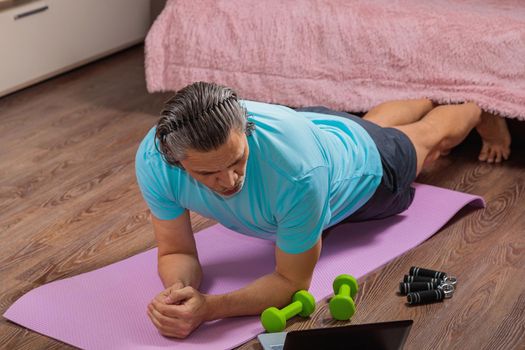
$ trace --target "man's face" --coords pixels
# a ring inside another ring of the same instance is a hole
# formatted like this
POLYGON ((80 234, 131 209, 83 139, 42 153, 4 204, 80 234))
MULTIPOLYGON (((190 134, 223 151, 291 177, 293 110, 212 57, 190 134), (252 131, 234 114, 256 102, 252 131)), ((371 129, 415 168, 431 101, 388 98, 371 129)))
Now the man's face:
POLYGON ((237 131, 232 131, 224 144, 216 150, 205 152, 201 152, 194 150, 188 150, 185 159, 180 161, 185 170, 195 179, 209 188, 218 194, 225 197, 230 197, 241 191, 244 181, 246 168, 249 152, 249 148, 245 134, 237 131))

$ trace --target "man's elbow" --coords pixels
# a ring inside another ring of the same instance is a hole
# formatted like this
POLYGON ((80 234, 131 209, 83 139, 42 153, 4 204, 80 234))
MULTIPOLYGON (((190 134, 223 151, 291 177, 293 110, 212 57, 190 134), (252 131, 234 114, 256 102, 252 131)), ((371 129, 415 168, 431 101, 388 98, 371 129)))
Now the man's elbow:
POLYGON ((291 293, 295 293, 296 291, 303 290, 307 290, 310 288, 311 280, 311 276, 309 277, 297 278, 291 278, 276 271, 275 273, 284 281, 285 281, 287 285, 290 292, 291 293))

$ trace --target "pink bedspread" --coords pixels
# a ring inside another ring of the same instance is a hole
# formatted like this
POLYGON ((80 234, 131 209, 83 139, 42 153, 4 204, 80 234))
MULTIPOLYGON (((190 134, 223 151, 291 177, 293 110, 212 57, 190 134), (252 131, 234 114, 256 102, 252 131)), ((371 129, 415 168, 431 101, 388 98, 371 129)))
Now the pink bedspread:
POLYGON ((525 1, 521 0, 375 0, 371 1, 325 0, 296 1, 288 0, 218 0, 168 0, 166 7, 154 24, 146 38, 146 77, 149 91, 175 91, 194 81, 213 81, 234 87, 243 98, 294 106, 323 105, 339 110, 364 111, 385 100, 427 97, 444 102, 471 100, 488 110, 507 117, 525 120, 525 1))

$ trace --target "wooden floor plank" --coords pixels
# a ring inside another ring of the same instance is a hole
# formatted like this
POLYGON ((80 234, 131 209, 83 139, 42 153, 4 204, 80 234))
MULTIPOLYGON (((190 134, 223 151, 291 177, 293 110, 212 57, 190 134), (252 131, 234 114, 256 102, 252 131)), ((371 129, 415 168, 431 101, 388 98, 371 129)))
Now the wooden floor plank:
MULTIPOLYGON (((0 242, 0 312, 4 312, 17 298, 40 285, 102 267, 155 247, 149 213, 136 184, 134 172, 134 155, 140 141, 157 120, 159 111, 169 94, 147 94, 144 80, 143 48, 139 46, 0 99, 0 242)), ((332 321, 326 299, 319 301, 317 310, 309 320, 291 320, 289 329, 335 326, 400 319, 415 320, 406 349, 434 349, 439 348, 468 349, 523 348, 525 323, 525 218, 523 206, 525 202, 525 138, 517 136, 512 129, 515 140, 511 159, 501 165, 490 165, 476 161, 480 142, 474 133, 449 156, 439 160, 417 178, 420 182, 483 196, 488 204, 485 210, 463 209, 438 233, 422 244, 360 279, 360 291, 356 300, 358 311, 350 322, 332 321), (433 267, 458 275, 459 283, 454 297, 441 303, 408 308, 404 298, 396 293, 399 282, 412 264, 433 267)), ((2 319, 0 323, 0 349, 66 349, 70 346, 27 330, 2 319)), ((192 213, 192 226, 196 232, 215 222, 192 213)), ((261 349, 254 339, 239 349, 261 349)), ((516 122, 511 122, 512 127, 521 128, 516 122)))

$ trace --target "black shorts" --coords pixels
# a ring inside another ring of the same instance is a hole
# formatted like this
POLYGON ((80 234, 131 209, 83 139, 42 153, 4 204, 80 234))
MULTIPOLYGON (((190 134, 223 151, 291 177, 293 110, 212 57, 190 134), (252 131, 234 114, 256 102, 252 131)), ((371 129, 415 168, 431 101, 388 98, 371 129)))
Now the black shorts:
POLYGON ((375 143, 380 155, 383 169, 383 174, 381 182, 371 198, 360 208, 343 221, 348 222, 353 222, 385 218, 402 212, 407 209, 413 200, 415 191, 411 185, 416 178, 417 158, 414 146, 408 137, 402 132, 394 128, 383 128, 373 123, 348 113, 335 111, 322 106, 297 108, 296 111, 305 111, 340 116, 351 120, 362 126, 368 133, 375 143))

